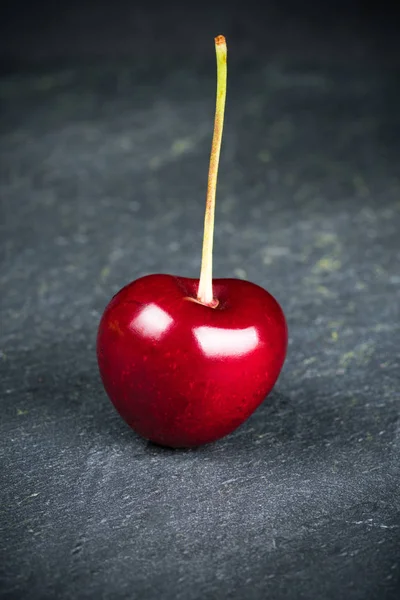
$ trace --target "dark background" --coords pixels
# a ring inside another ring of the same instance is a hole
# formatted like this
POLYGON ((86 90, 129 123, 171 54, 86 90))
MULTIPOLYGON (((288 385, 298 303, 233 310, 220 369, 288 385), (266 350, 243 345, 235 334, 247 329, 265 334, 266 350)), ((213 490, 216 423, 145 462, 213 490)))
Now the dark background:
POLYGON ((1 190, 1 242, 0 597, 6 599, 272 599, 390 600, 398 597, 400 582, 400 388, 399 383, 400 217, 399 16, 388 4, 272 2, 156 5, 155 3, 115 2, 5 3, 0 14, 1 190), (215 94, 214 35, 227 35, 229 52, 229 86, 216 215, 215 275, 245 277, 269 289, 281 303, 289 320, 290 344, 286 364, 274 392, 245 425, 221 442, 191 451, 163 450, 138 438, 115 413, 101 386, 96 366, 95 339, 100 314, 113 294, 128 281, 149 272, 168 272, 195 277, 199 270, 204 203, 215 94))

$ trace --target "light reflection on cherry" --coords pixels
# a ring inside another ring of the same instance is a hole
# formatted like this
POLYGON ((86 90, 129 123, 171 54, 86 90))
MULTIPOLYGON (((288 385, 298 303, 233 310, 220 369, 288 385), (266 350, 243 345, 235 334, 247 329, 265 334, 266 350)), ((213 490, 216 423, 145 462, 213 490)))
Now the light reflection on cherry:
POLYGON ((138 315, 133 318, 129 326, 130 330, 143 337, 158 340, 166 333, 173 323, 173 320, 167 312, 154 303, 150 303, 141 310, 138 315))
POLYGON ((252 352, 257 347, 259 340, 257 330, 253 325, 244 329, 227 329, 215 327, 201 326, 194 329, 194 334, 201 349, 205 356, 217 358, 230 357, 241 357, 252 352))

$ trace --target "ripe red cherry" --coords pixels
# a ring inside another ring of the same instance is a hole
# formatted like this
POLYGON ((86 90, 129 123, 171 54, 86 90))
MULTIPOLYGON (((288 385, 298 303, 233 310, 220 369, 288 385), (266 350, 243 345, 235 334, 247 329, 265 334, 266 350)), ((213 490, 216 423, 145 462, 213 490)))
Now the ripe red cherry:
POLYGON ((200 280, 168 275, 151 275, 137 279, 118 292, 107 306, 100 322, 97 344, 98 363, 104 387, 117 410, 130 426, 144 437, 158 444, 173 447, 191 447, 214 441, 230 433, 246 420, 260 404, 276 382, 285 359, 287 344, 287 329, 284 315, 277 301, 264 289, 252 283, 234 279, 212 279, 212 250, 216 183, 223 124, 226 89, 226 44, 223 35, 215 39, 218 69, 216 113, 208 183, 201 272, 200 280))
POLYGON ((195 301, 199 280, 163 275, 150 275, 130 283, 117 294, 106 309, 101 321, 98 338, 98 358, 104 386, 116 409, 131 427, 144 437, 162 445, 174 447, 190 447, 214 441, 234 430, 250 416, 273 387, 283 365, 287 343, 287 331, 284 315, 276 300, 262 288, 252 283, 234 279, 214 279, 214 294, 219 303, 215 309, 195 301))

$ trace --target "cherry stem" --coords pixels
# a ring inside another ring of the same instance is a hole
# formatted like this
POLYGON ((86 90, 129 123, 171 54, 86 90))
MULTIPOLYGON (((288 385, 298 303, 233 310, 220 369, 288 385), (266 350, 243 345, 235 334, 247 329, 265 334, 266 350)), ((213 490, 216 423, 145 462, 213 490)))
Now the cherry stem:
POLYGON ((197 299, 203 304, 210 306, 215 306, 219 303, 214 300, 213 294, 212 275, 212 260, 215 206, 216 188, 224 119, 227 82, 227 49, 225 37, 220 35, 215 38, 215 42, 217 69, 217 82, 216 105, 213 136, 209 167, 203 241, 202 256, 200 278, 197 299))

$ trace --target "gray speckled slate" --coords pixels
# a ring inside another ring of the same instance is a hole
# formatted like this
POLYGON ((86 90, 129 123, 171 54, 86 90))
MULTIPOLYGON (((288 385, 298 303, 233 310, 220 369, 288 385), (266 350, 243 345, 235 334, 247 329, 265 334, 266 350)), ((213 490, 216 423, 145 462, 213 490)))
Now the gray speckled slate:
POLYGON ((230 81, 218 196, 215 247, 215 275, 245 277, 269 289, 283 305, 291 331, 288 359, 274 392, 245 425, 219 443, 191 451, 161 450, 138 438, 115 413, 100 384, 95 357, 96 328, 103 308, 114 293, 127 282, 148 272, 168 272, 195 277, 199 270, 204 201, 214 102, 214 62, 211 27, 198 22, 192 55, 181 61, 171 40, 171 64, 166 46, 161 64, 150 51, 137 61, 119 47, 115 57, 106 45, 107 60, 77 61, 72 50, 62 63, 46 64, 39 41, 31 68, 11 71, 0 80, 1 120, 1 243, 0 598, 9 599, 199 600, 204 599, 395 599, 400 585, 400 384, 400 263, 399 86, 397 54, 376 50, 368 35, 299 27, 292 42, 268 53, 266 40, 249 47, 247 32, 263 26, 258 15, 246 15, 239 34, 231 20, 230 81))

